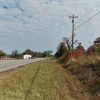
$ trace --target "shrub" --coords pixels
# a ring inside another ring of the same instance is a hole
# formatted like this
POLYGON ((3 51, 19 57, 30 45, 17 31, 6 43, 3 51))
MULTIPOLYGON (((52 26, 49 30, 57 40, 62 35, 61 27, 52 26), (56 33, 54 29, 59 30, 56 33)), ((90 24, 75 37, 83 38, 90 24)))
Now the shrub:
POLYGON ((58 58, 62 57, 68 50, 67 51, 67 47, 66 47, 64 42, 61 42, 57 49, 57 52, 55 53, 55 57, 58 58))

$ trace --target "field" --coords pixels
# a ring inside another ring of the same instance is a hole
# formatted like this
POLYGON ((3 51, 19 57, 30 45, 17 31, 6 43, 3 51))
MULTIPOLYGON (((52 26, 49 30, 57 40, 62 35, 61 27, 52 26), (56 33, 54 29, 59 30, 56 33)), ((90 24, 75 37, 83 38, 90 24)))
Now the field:
POLYGON ((63 68, 62 67, 56 60, 44 60, 46 61, 42 61, 35 63, 34 63, 20 67, 19 68, 12 71, 5 72, 0 74, 0 100, 89 100, 90 95, 89 95, 88 91, 80 82, 80 81, 68 72, 63 68))

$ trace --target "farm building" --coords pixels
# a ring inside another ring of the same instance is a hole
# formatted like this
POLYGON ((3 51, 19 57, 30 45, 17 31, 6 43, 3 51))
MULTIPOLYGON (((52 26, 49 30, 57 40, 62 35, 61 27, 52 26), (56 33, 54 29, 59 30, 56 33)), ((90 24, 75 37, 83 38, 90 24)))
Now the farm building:
POLYGON ((96 38, 97 39, 93 42, 96 44, 100 44, 100 37, 96 38))
POLYGON ((23 54, 23 59, 31 59, 32 57, 32 55, 26 54, 24 56, 23 54))

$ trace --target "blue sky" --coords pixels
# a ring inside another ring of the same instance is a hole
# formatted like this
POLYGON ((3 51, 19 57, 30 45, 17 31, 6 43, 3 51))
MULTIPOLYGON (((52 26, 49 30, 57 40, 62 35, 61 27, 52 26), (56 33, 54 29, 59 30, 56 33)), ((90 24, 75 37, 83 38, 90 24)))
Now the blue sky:
MULTIPOLYGON (((100 11, 100 4, 99 0, 0 0, 0 49, 4 50, 4 51, 9 53, 13 50, 16 49, 20 52, 22 52, 24 50, 29 48, 35 51, 39 51, 50 50, 56 51, 56 48, 59 42, 61 42, 63 37, 71 37, 71 20, 67 17, 74 13, 76 16, 80 16, 79 17, 76 21, 76 27, 92 16, 99 11, 100 11), (95 5, 96 4, 97 4, 95 8, 85 17, 79 22, 79 20, 84 14, 85 13, 95 5)), ((100 27, 99 29, 100 23, 100 15, 98 15, 87 23, 75 31, 75 38, 81 42, 86 48, 90 46, 93 42, 96 37, 100 36, 100 27)))

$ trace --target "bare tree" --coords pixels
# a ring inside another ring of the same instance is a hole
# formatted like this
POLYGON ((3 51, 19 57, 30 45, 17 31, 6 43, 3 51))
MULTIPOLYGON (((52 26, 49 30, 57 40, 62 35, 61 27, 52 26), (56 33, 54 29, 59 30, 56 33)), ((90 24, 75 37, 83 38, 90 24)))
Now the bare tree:
POLYGON ((66 37, 64 37, 63 40, 64 44, 65 43, 68 50, 71 50, 72 46, 71 43, 71 39, 66 37))
MULTIPOLYGON (((72 48, 72 42, 71 38, 65 37, 64 36, 63 41, 66 45, 68 50, 70 51, 72 48)), ((74 44, 79 44, 78 40, 76 40, 75 39, 74 44)))

